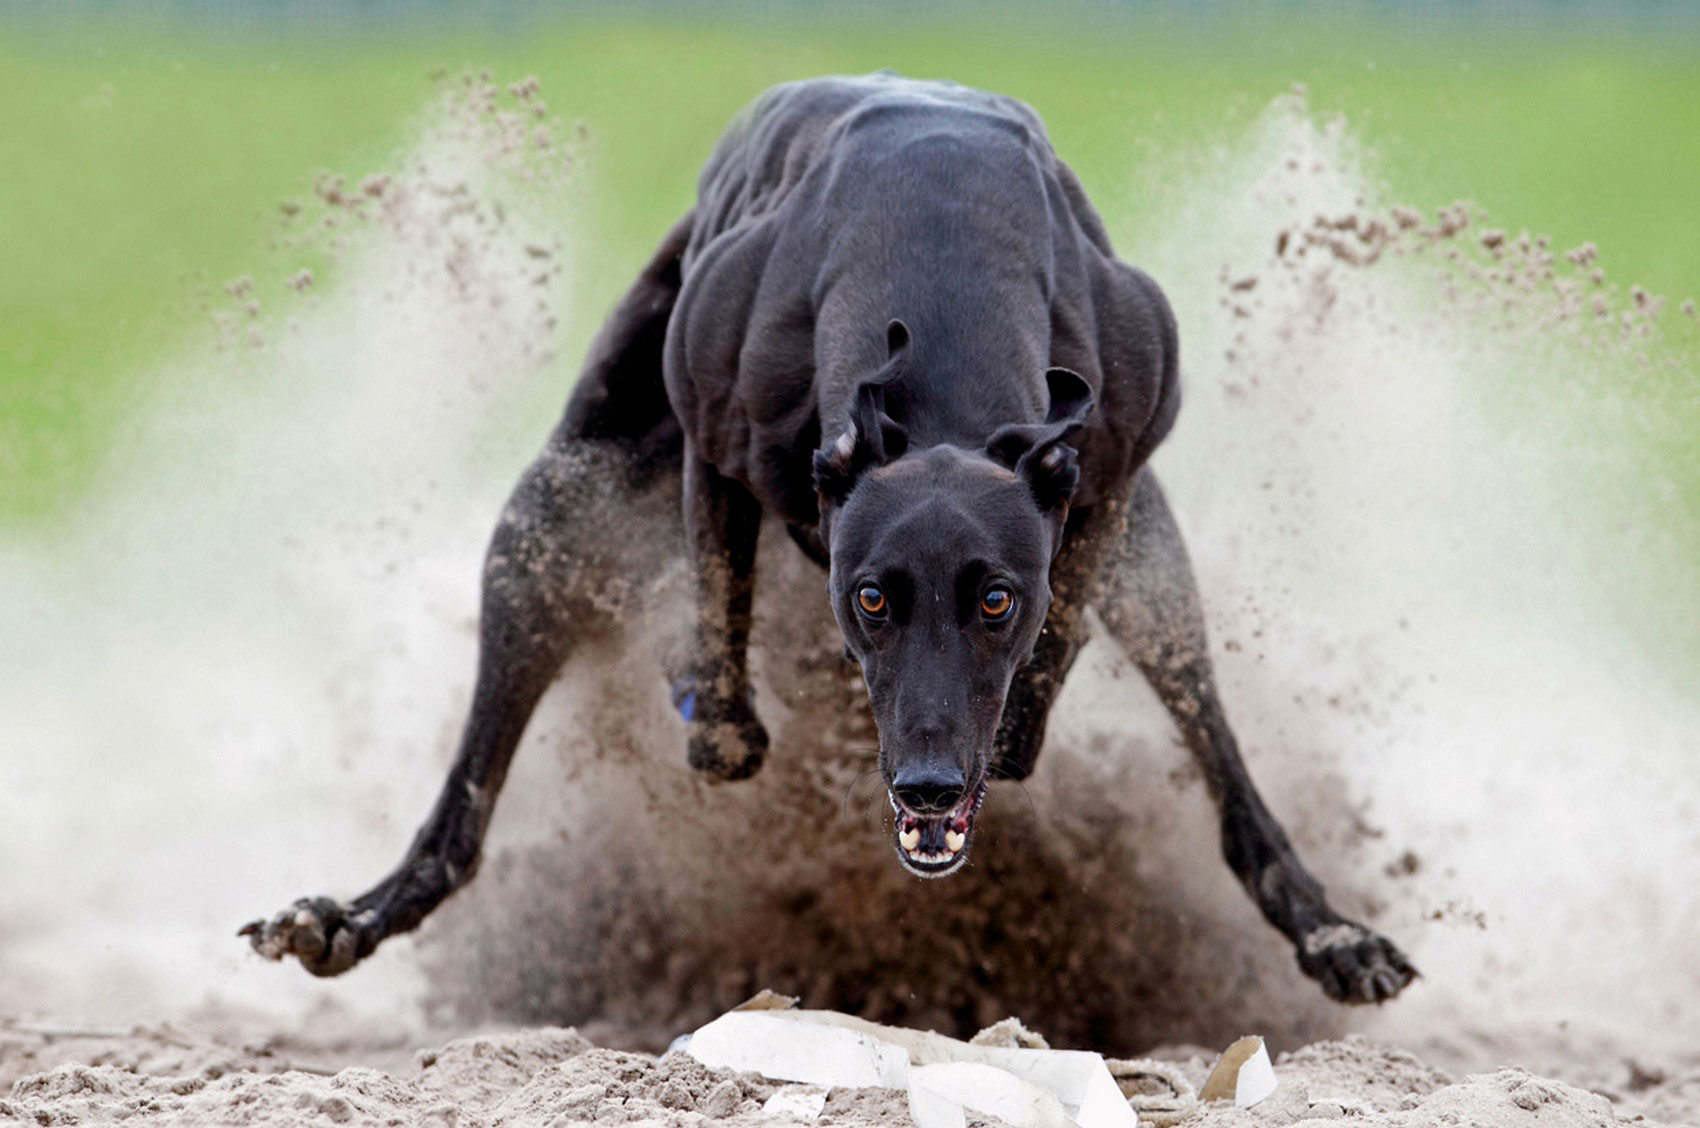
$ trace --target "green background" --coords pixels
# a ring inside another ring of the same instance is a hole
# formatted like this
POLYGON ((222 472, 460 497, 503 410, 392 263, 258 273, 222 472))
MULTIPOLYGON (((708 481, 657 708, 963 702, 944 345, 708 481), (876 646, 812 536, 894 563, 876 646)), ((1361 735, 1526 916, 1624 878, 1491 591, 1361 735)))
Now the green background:
MULTIPOLYGON (((74 510, 110 444, 148 399, 164 358, 210 330, 197 302, 231 275, 254 273, 264 301, 301 262, 268 246, 278 199, 305 196, 315 171, 381 169, 407 140, 431 94, 430 70, 486 67, 500 81, 538 73, 550 108, 589 127, 586 161, 574 188, 591 232, 575 246, 581 279, 560 382, 547 403, 516 405, 516 412, 556 411, 574 355, 667 223, 688 206, 695 170, 730 114, 769 83, 810 74, 886 67, 997 88, 1033 102, 1116 231, 1138 228, 1135 170, 1156 151, 1231 142, 1275 95, 1302 81, 1318 114, 1344 111, 1398 200, 1428 209, 1468 196, 1488 209, 1494 222, 1551 234, 1561 248, 1592 238, 1616 282, 1637 281, 1677 302, 1700 290, 1700 53, 1693 27, 1676 18, 1615 23, 1541 18, 1541 7, 1422 20, 1398 6, 1303 10, 1297 15, 1076 7, 1043 19, 964 8, 860 10, 829 25, 798 6, 706 16, 699 10, 516 10, 474 21, 429 7, 364 17, 233 18, 231 8, 178 5, 130 15, 97 8, 42 9, 0 20, 0 526, 47 522, 74 510)), ((1651 389, 1685 425, 1648 437, 1648 455, 1675 469, 1687 498, 1700 499, 1687 423, 1698 422, 1691 381, 1679 373, 1651 389)), ((1697 335, 1673 309, 1664 316, 1668 346, 1693 354, 1697 335)))

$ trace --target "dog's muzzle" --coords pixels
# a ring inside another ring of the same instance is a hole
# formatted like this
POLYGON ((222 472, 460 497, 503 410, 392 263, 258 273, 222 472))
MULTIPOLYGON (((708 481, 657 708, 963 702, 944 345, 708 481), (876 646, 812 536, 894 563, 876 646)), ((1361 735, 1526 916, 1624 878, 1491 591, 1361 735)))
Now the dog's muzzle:
POLYGON ((967 859, 973 835, 973 820, 984 801, 987 790, 987 780, 982 780, 953 807, 945 812, 913 813, 888 792, 894 813, 896 848, 900 860, 907 870, 923 878, 944 877, 960 869, 967 859))

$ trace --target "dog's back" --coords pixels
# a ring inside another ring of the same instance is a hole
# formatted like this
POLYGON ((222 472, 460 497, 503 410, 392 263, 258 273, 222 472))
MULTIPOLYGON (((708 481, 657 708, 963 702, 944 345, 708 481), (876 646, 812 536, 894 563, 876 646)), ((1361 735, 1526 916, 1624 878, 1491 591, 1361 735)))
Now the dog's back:
MULTIPOLYGON (((778 85, 761 95, 728 126, 699 177, 699 206, 689 256, 726 230, 771 212, 808 176, 823 173, 832 178, 839 208, 861 211, 887 191, 903 191, 904 181, 937 167, 940 141, 954 148, 951 158, 969 161, 950 170, 958 195, 978 195, 963 181, 1001 156, 1007 165, 1055 160, 1042 122, 1030 107, 1012 98, 941 81, 914 80, 883 71, 865 76, 820 78, 778 85), (877 168, 899 178, 898 184, 883 185, 861 174, 877 168)), ((983 186, 1007 192, 1018 187, 1007 181, 983 186)))
POLYGON ((885 362, 885 325, 900 316, 913 332, 913 354, 902 392, 904 423, 917 443, 977 446, 1000 425, 1037 421, 1047 408, 1046 368, 1059 364, 1081 373, 1101 406, 1080 438, 1083 506, 1129 477, 1168 429, 1177 402, 1173 323, 1160 294, 1145 276, 1115 261, 1101 223, 1033 111, 1017 100, 955 85, 880 75, 789 83, 765 93, 730 126, 701 175, 697 210, 683 261, 684 287, 669 335, 668 392, 680 421, 702 458, 752 489, 768 507, 801 526, 815 521, 808 463, 823 435, 843 430, 855 388, 885 362))

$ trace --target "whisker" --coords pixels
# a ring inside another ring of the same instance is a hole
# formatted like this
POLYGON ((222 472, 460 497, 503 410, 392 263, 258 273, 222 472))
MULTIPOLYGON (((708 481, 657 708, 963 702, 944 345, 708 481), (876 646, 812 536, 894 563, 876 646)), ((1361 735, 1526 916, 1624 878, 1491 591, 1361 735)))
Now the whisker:
POLYGON ((990 776, 994 781, 1002 783, 1011 783, 1016 785, 1027 804, 1030 816, 1036 826, 1039 820, 1036 803, 1032 796, 1025 779, 1019 779, 999 773, 994 769, 990 776))
POLYGON ((857 775, 846 786, 841 804, 840 812, 841 816, 846 818, 850 817, 850 805, 856 787, 869 777, 878 775, 880 769, 876 766, 857 775))

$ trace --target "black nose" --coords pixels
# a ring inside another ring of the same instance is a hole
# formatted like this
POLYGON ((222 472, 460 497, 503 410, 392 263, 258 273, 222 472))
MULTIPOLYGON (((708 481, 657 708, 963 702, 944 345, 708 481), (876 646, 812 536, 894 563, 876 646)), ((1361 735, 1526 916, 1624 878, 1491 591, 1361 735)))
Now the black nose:
POLYGON ((926 764, 898 769, 893 780, 893 791, 900 802, 911 811, 917 813, 935 813, 949 810, 957 804, 964 794, 966 783, 962 770, 956 766, 926 764))

